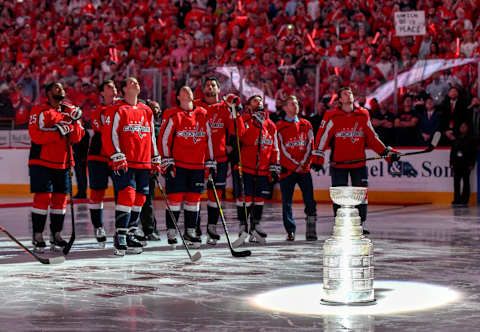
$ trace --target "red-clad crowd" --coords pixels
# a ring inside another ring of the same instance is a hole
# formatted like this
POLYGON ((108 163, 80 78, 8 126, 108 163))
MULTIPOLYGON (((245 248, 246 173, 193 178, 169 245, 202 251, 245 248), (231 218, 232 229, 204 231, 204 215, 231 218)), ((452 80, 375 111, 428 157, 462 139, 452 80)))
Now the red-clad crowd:
MULTIPOLYGON (((129 73, 141 78, 141 69, 154 68, 172 74, 162 76, 161 86, 172 86, 171 91, 185 83, 191 86, 199 98, 201 77, 221 66, 235 66, 240 68, 245 81, 263 91, 265 95, 275 99, 277 108, 281 108, 287 95, 298 95, 305 116, 332 106, 332 98, 340 86, 349 85, 361 99, 394 76, 393 62, 398 61, 400 71, 408 70, 419 59, 476 57, 480 55, 480 9, 475 0, 240 0, 198 0, 194 1, 144 0, 63 0, 53 1, 31 0, 0 0, 0 117, 15 116, 18 127, 27 123, 30 107, 39 101, 41 88, 47 83, 59 80, 65 83, 71 102, 83 108, 87 120, 91 106, 98 102, 97 85, 105 79, 121 80, 129 73), (396 37, 393 12, 424 9, 427 31, 424 36, 396 37), (320 103, 314 105, 317 91, 320 103), (316 82, 317 73, 321 79, 316 82)), ((470 98, 476 94, 477 69, 475 64, 455 68, 443 73, 440 79, 450 85, 458 85, 470 98)), ((403 90, 398 93, 417 95, 430 84, 429 80, 403 90)), ((169 106, 175 93, 167 96, 164 88, 161 99, 169 106)), ((388 108, 392 104, 390 100, 378 106, 388 108)), ((448 91, 441 91, 439 98, 445 97, 448 91)))

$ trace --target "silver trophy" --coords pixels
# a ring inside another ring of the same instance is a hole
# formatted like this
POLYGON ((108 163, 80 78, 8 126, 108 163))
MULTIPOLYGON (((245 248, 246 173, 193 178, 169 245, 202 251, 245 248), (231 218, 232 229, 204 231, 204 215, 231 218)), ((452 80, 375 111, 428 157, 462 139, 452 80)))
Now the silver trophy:
POLYGON ((355 206, 361 204, 366 197, 367 187, 330 187, 330 196, 333 202, 341 206, 337 211, 333 235, 325 241, 323 248, 323 285, 324 295, 321 303, 328 304, 358 304, 373 304, 375 300, 373 285, 374 276, 373 257, 373 246, 371 241, 364 236, 358 210, 355 206))

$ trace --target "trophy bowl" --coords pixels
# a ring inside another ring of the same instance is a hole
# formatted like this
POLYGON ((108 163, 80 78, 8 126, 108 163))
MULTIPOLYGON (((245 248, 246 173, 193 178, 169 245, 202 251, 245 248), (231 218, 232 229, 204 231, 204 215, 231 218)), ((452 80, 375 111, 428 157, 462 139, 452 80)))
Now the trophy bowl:
POLYGON ((366 187, 337 186, 339 187, 330 187, 329 189, 331 200, 336 204, 343 206, 355 206, 361 204, 364 200, 366 196, 367 191, 366 187))

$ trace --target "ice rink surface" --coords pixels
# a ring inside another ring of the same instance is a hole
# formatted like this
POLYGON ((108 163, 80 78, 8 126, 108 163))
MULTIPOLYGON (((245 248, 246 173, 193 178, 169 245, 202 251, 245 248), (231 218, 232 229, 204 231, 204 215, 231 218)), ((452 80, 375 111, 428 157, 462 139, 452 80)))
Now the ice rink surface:
MULTIPOLYGON (((324 204, 318 206, 318 242, 306 242, 303 204, 294 204, 294 215, 297 221, 296 242, 286 242, 281 217, 281 203, 269 203, 265 205, 264 226, 268 233, 267 246, 247 245, 237 250, 251 249, 252 257, 233 258, 226 244, 220 221, 218 227, 223 238, 216 247, 207 247, 204 235, 200 260, 192 264, 182 246, 173 251, 166 243, 163 203, 155 200, 162 238, 160 242, 149 242, 143 254, 114 257, 112 247, 113 203, 105 203, 105 224, 109 237, 106 249, 97 248, 86 204, 76 204, 76 241, 65 263, 58 265, 43 265, 35 261, 5 236, 0 237, 0 331, 299 331, 476 331, 480 322, 480 211, 477 207, 461 208, 429 205, 407 206, 369 206, 368 228, 374 245, 375 289, 377 304, 351 311, 349 307, 333 307, 320 304, 322 276, 322 244, 332 233, 333 221, 331 206, 324 204), (254 301, 259 294, 278 291, 275 305, 287 305, 287 310, 260 306, 254 301), (390 302, 396 303, 397 307, 387 311, 390 302), (399 305, 394 296, 401 296, 403 303, 399 305), (433 305, 423 307, 423 300, 433 305)), ((0 208, 2 226, 30 247, 29 207, 0 208)), ((234 204, 226 203, 225 212, 232 240, 238 236, 234 204)), ((68 240, 70 233, 70 217, 68 211, 63 236, 68 240)), ((206 208, 202 208, 202 227, 205 234, 206 208)))

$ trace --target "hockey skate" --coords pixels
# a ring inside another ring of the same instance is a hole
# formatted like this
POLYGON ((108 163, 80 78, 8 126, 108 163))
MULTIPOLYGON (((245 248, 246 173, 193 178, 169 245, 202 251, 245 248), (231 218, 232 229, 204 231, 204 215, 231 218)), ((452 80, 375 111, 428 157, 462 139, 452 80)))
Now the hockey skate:
POLYGON ((147 242, 148 241, 160 241, 161 239, 160 235, 158 233, 154 232, 153 233, 146 235, 147 242))
POLYGON ((366 229, 365 224, 365 222, 362 222, 361 225, 363 229, 363 235, 368 235, 371 233, 366 229))
POLYGON ((217 241, 220 240, 220 237, 216 230, 216 224, 208 224, 207 227, 207 244, 212 245, 216 245, 217 241))
POLYGON ((63 249, 67 244, 67 243, 61 236, 60 232, 56 232, 54 235, 50 235, 50 247, 51 251, 62 251, 63 249))
POLYGON ((291 232, 287 234, 287 236, 286 240, 289 241, 294 241, 295 239, 295 233, 291 232))
POLYGON ((246 224, 240 224, 239 231, 239 237, 232 243, 232 247, 235 248, 236 248, 244 244, 249 234, 248 233, 248 228, 246 224))
POLYGON ((259 222, 254 222, 253 227, 251 227, 249 242, 254 242, 252 243, 258 242, 258 243, 263 245, 266 243, 266 239, 267 235, 266 233, 261 227, 259 222))
POLYGON ((195 228, 187 228, 185 233, 184 234, 184 239, 186 244, 191 247, 196 249, 200 248, 201 242, 201 238, 196 236, 196 232, 195 228))
POLYGON ((127 254, 139 254, 143 252, 143 246, 141 242, 137 239, 135 234, 134 233, 134 232, 129 231, 126 236, 127 250, 127 254))
POLYGON ((307 216, 306 221, 306 240, 309 241, 315 241, 318 239, 316 231, 316 216, 307 216))
POLYGON ((137 240, 145 247, 147 244, 147 239, 143 231, 137 227, 130 227, 129 229, 129 233, 133 233, 136 239, 137 240))
POLYGON ((171 245, 172 249, 176 249, 175 248, 178 243, 178 241, 176 237, 176 229, 167 229, 167 234, 168 244, 171 245))
POLYGON ((44 252, 46 245, 46 244, 43 238, 43 234, 41 233, 35 233, 34 232, 32 241, 33 247, 34 245, 33 251, 39 253, 44 253, 44 252))
POLYGON ((120 256, 124 256, 127 250, 126 230, 122 230, 118 229, 116 234, 114 236, 114 255, 120 256))
POLYGON ((97 227, 99 228, 95 228, 95 236, 97 241, 100 248, 105 248, 106 239, 106 235, 105 231, 103 227, 97 227))

